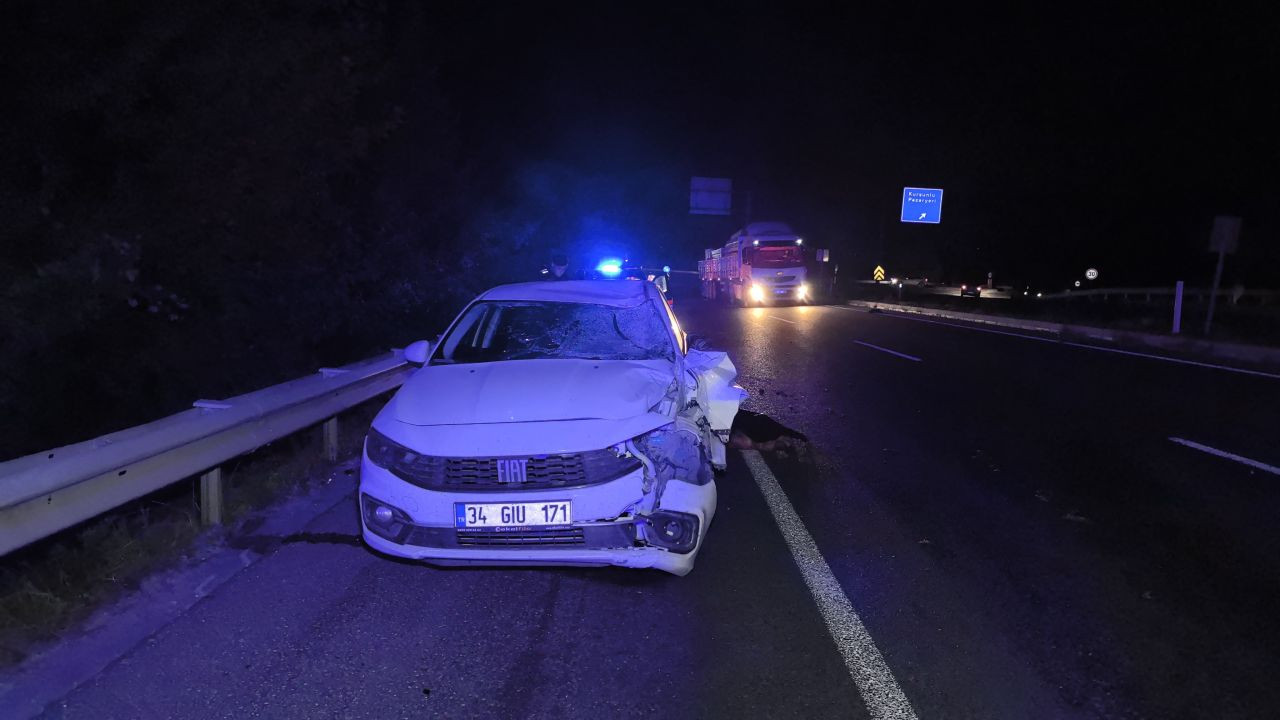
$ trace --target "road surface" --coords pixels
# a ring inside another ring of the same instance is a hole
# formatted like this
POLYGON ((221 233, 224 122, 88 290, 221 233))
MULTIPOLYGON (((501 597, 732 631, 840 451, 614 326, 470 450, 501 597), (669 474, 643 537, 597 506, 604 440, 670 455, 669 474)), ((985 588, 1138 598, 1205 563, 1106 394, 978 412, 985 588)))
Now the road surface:
POLYGON ((295 537, 260 539, 265 556, 46 711, 50 717, 572 717, 1257 718, 1280 714, 1280 612, 1280 546, 1275 529, 1280 480, 1280 379, 1094 350, 1041 339, 834 307, 735 309, 685 301, 676 307, 687 329, 732 352, 753 408, 811 436, 811 450, 799 455, 764 454, 761 466, 734 450, 720 484, 720 508, 696 569, 686 578, 617 569, 437 569, 378 557, 358 545, 354 504, 339 503, 295 537), (763 474, 772 478, 795 517, 767 501, 763 474))

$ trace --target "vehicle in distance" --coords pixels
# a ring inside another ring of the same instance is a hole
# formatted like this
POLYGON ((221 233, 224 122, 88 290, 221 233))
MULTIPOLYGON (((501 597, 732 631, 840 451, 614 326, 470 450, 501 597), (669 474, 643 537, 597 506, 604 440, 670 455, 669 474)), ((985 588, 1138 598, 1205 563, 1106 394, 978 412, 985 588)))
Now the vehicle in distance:
POLYGON ((981 285, 962 284, 959 289, 959 297, 970 297, 979 298, 981 295, 981 285))
POLYGON ((737 305, 760 305, 784 302, 810 303, 814 295, 809 280, 804 241, 785 224, 778 222, 755 222, 734 233, 723 247, 706 249, 699 267, 703 296, 709 299, 723 298, 737 305))
POLYGON ((692 568, 717 507, 713 467, 724 468, 726 441, 744 391, 732 383, 737 373, 726 354, 688 348, 687 336, 654 283, 603 280, 523 283, 496 287, 480 295, 462 311, 437 343, 418 341, 405 349, 406 360, 422 364, 375 418, 366 438, 359 497, 364 539, 371 548, 389 555, 449 565, 610 565, 659 569, 683 576, 692 568))

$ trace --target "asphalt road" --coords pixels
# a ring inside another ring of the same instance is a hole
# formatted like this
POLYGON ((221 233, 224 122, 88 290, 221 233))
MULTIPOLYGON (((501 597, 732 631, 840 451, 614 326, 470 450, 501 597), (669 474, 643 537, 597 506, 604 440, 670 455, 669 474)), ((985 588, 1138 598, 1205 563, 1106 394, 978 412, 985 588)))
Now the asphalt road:
MULTIPOLYGON (((1280 379, 1170 363, 839 307, 735 309, 683 301, 676 308, 687 329, 730 351, 752 396, 748 405, 810 435, 807 453, 763 455, 798 517, 915 715, 922 718, 1245 718, 1280 714, 1280 612, 1280 544, 1274 532, 1280 475, 1173 442, 1174 436, 1272 466, 1280 465, 1280 379)), ((862 655, 847 663, 799 567, 743 456, 732 451, 712 531, 694 572, 683 579, 648 571, 555 569, 438 569, 384 559, 357 545, 355 505, 339 504, 139 646, 46 711, 52 717, 869 717, 896 717, 854 681, 862 655)))

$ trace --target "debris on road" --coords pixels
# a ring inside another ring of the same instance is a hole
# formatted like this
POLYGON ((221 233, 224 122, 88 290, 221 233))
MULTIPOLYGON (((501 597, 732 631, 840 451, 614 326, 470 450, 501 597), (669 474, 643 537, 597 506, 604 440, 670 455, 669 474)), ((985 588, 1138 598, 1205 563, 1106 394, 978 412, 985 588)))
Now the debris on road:
POLYGON ((798 449, 808 443, 808 438, 805 434, 787 427, 766 415, 747 410, 739 409, 732 423, 729 444, 737 449, 754 449, 762 451, 770 451, 790 449, 798 449))

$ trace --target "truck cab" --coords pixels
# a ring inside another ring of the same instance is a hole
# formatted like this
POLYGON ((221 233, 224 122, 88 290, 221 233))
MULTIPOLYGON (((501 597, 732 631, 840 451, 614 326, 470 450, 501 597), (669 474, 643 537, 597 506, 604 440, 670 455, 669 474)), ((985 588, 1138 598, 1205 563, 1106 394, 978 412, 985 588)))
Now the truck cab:
POLYGON ((812 290, 808 282, 803 240, 786 224, 778 222, 754 222, 733 234, 720 255, 727 265, 723 274, 727 281, 726 291, 733 303, 743 305, 759 305, 783 302, 809 302, 812 298, 812 290))

